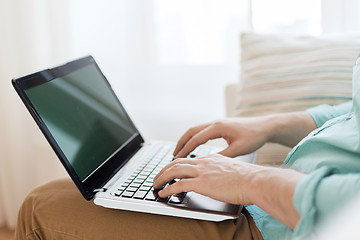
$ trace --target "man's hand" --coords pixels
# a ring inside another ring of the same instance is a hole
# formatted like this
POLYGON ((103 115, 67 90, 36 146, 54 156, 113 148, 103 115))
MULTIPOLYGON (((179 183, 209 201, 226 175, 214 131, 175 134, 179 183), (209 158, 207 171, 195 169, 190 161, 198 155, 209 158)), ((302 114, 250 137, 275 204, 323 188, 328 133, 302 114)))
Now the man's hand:
POLYGON ((166 183, 176 179, 181 179, 158 192, 159 196, 164 197, 183 192, 194 192, 205 195, 217 200, 235 204, 249 205, 254 204, 258 206, 271 215, 291 228, 294 229, 299 219, 299 215, 296 210, 292 202, 296 186, 304 174, 291 169, 275 168, 256 165, 239 161, 218 154, 214 154, 204 157, 189 159, 177 159, 164 167, 154 179, 154 189, 161 189, 166 183))
POLYGON ((299 215, 293 205, 292 200, 296 185, 305 174, 290 169, 272 168, 242 162, 229 158, 253 152, 259 148, 268 141, 282 144, 291 147, 295 145, 310 132, 316 128, 316 124, 310 115, 305 112, 276 114, 263 117, 227 119, 197 126, 188 130, 179 141, 174 152, 175 159, 185 157, 198 146, 205 143, 209 140, 219 138, 224 138, 229 146, 220 153, 193 159, 177 159, 163 168, 154 179, 154 188, 159 189, 174 179, 181 179, 159 192, 159 196, 163 197, 182 192, 196 192, 224 202, 246 205, 255 204, 288 226, 293 229, 299 219, 299 215))
POLYGON ((293 147, 310 132, 316 128, 316 124, 310 115, 305 112, 296 112, 290 113, 276 114, 262 117, 240 118, 231 118, 200 125, 189 129, 179 140, 174 152, 175 158, 184 158, 198 146, 212 139, 221 138, 225 139, 229 146, 218 154, 230 157, 234 157, 250 153, 255 151, 262 146, 268 141, 282 144, 286 146, 293 147))
POLYGON ((230 157, 234 157, 250 153, 261 147, 270 137, 271 129, 266 117, 256 117, 254 118, 231 118, 200 125, 189 129, 181 138, 178 142, 174 152, 175 158, 184 158, 198 146, 212 139, 221 138, 225 139, 228 144, 228 147, 218 154, 230 157))
POLYGON ((154 189, 160 189, 168 182, 174 179, 181 179, 159 192, 159 197, 165 197, 182 192, 196 192, 200 194, 205 195, 217 200, 234 204, 244 204, 246 205, 253 204, 249 198, 251 185, 251 180, 256 172, 262 167, 252 164, 246 163, 222 156, 218 154, 213 154, 206 157, 202 157, 190 159, 177 159, 162 169, 154 179, 154 189))

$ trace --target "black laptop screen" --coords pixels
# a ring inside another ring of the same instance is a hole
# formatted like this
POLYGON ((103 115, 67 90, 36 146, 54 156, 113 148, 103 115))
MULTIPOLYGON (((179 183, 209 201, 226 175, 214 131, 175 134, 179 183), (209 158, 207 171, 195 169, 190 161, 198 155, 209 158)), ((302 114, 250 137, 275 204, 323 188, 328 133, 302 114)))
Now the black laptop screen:
POLYGON ((85 179, 138 132, 129 119, 125 111, 113 93, 108 83, 95 64, 91 64, 61 77, 56 78, 43 84, 27 89, 26 93, 55 140, 61 149, 81 180, 85 179))

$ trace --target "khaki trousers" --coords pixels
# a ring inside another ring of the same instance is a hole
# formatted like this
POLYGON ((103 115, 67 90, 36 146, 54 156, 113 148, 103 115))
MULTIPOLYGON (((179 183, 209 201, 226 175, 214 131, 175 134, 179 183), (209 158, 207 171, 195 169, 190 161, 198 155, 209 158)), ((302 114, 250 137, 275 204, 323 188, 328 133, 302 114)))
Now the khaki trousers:
POLYGON ((263 239, 253 220, 246 210, 241 215, 238 220, 229 220, 218 223, 214 222, 181 218, 103 208, 94 204, 93 202, 85 200, 70 179, 64 179, 51 182, 45 185, 39 187, 30 193, 24 202, 19 212, 18 223, 16 230, 16 239, 21 240, 45 239, 49 240, 56 239, 130 239, 169 239, 173 240, 180 239, 184 240, 195 239, 263 239))

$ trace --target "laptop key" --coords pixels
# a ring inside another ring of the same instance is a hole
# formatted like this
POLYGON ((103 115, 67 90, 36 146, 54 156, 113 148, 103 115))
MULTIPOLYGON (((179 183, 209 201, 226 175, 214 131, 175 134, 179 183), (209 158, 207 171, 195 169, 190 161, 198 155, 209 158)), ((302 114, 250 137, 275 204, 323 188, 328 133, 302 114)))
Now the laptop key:
POLYGON ((145 200, 148 200, 155 201, 157 197, 157 194, 154 193, 154 191, 151 191, 146 195, 145 200))
POLYGON ((117 190, 119 191, 115 191, 114 194, 116 196, 120 196, 122 192, 123 191, 117 190))
POLYGON ((126 191, 121 195, 122 197, 131 198, 134 194, 134 192, 126 191))
POLYGON ((136 192, 138 189, 139 188, 129 187, 125 190, 131 192, 136 192))
POLYGON ((184 198, 178 197, 174 195, 172 196, 171 197, 169 201, 169 203, 176 204, 181 204, 183 202, 184 198))
POLYGON ((168 197, 166 198, 160 198, 160 197, 156 200, 159 202, 168 202, 169 198, 168 197))
POLYGON ((185 198, 185 197, 187 193, 185 192, 180 192, 182 193, 174 194, 174 196, 181 198, 185 198))
POLYGON ((132 183, 136 184, 140 184, 141 185, 142 184, 144 180, 134 180, 134 182, 132 183))
POLYGON ((136 180, 135 178, 133 182, 136 183, 142 183, 146 180, 141 178, 136 178, 136 180))
POLYGON ((146 180, 146 176, 139 176, 134 179, 138 180, 146 180))
POLYGON ((156 201, 161 202, 168 202, 169 197, 168 199, 168 197, 164 198, 160 198, 158 195, 158 191, 160 190, 155 190, 157 189, 149 191, 154 193, 153 194, 157 197, 156 201))
POLYGON ((138 199, 144 199, 147 193, 147 191, 139 191, 137 192, 136 192, 134 196, 133 197, 133 198, 138 199))
POLYGON ((144 184, 145 186, 145 184, 153 186, 151 185, 153 185, 153 181, 151 180, 146 180, 144 184))
POLYGON ((146 186, 144 185, 140 187, 139 191, 148 191, 153 187, 149 186, 146 186))
POLYGON ((130 186, 130 187, 139 188, 141 185, 142 184, 136 183, 132 183, 130 186))

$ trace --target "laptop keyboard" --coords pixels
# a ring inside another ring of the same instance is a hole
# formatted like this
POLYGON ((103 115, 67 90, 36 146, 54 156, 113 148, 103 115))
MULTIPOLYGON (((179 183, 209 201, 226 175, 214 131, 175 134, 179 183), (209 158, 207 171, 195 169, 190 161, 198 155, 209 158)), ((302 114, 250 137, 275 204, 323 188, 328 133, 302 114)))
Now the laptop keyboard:
MULTIPOLYGON (((185 193, 176 194, 166 198, 160 198, 156 192, 160 191, 153 188, 153 180, 155 176, 159 173, 161 169, 173 160, 173 153, 175 146, 168 144, 157 144, 152 150, 145 158, 143 162, 122 185, 118 187, 116 191, 113 192, 113 195, 120 197, 126 198, 130 198, 142 200, 154 201, 163 202, 167 202, 175 204, 181 204, 187 194, 185 193)), ((200 155, 204 156, 210 153, 210 149, 202 148, 197 154, 191 153, 188 157, 196 157, 196 155, 200 155)), ((174 180, 165 185, 171 184, 175 182, 174 180)))

